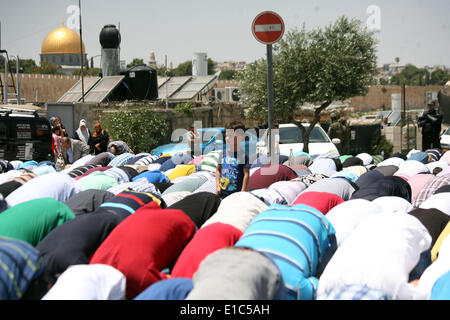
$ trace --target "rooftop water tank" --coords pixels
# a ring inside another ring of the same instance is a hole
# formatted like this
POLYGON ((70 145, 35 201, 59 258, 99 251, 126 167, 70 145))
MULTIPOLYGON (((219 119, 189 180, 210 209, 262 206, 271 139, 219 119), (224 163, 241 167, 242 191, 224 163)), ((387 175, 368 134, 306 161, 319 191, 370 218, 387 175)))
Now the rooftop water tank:
POLYGON ((104 77, 111 76, 115 76, 120 74, 120 51, 119 47, 121 42, 121 36, 119 30, 113 25, 105 25, 101 31, 99 36, 101 47, 102 45, 101 54, 101 64, 102 74, 104 77))
POLYGON ((109 25, 105 25, 101 31, 99 37, 102 48, 113 49, 115 49, 119 47, 121 42, 121 35, 119 31, 116 27, 116 26, 111 24, 109 25))
POLYGON ((207 54, 205 53, 195 53, 193 54, 192 67, 192 74, 194 77, 201 76, 207 76, 208 74, 208 63, 207 54))
POLYGON ((151 67, 144 65, 139 65, 128 69, 125 73, 126 78, 125 82, 128 88, 128 100, 154 100, 158 98, 158 91, 157 70, 151 67))

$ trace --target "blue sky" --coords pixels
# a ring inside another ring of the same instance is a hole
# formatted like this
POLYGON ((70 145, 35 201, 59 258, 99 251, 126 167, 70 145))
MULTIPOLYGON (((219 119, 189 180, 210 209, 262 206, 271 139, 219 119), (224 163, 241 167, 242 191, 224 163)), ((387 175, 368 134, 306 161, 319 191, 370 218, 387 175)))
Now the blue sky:
MULTIPOLYGON (((378 65, 391 62, 398 56, 402 63, 411 63, 419 66, 444 64, 450 66, 450 1, 446 0, 357 0, 276 0, 208 0, 130 0, 126 1, 110 0, 82 0, 83 38, 89 58, 100 54, 99 33, 105 24, 120 24, 122 39, 121 59, 130 62, 134 57, 143 58, 147 63, 151 51, 155 51, 157 62, 163 64, 165 54, 174 65, 192 59, 193 52, 206 52, 210 58, 219 62, 233 60, 250 62, 265 56, 265 47, 254 39, 251 30, 251 23, 257 14, 266 10, 275 11, 283 17, 287 30, 305 25, 307 29, 326 25, 334 21, 341 15, 359 19, 365 23, 372 16, 366 12, 370 5, 378 6, 380 10, 380 24, 378 52, 378 65)), ((0 6, 0 19, 2 26, 2 47, 12 55, 18 54, 21 58, 33 58, 38 62, 42 42, 48 33, 69 19, 70 15, 66 11, 69 6, 78 4, 78 0, 42 0, 38 1, 22 0, 7 1, 3 0, 0 6)), ((94 65, 98 66, 100 60, 96 57, 94 65)))

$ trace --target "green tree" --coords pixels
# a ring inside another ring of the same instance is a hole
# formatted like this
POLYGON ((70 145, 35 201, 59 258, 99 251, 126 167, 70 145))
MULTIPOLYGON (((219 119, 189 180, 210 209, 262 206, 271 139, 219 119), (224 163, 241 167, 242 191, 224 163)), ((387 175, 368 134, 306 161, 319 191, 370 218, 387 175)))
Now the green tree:
POLYGON ((166 67, 164 66, 162 66, 157 68, 157 75, 161 77, 166 77, 166 76, 170 77, 173 76, 173 70, 168 70, 166 75, 166 67))
MULTIPOLYGON (((85 76, 99 76, 101 69, 99 68, 92 68, 88 69, 84 69, 83 73, 84 73, 85 76)), ((81 73, 81 69, 77 69, 79 70, 74 70, 72 73, 72 75, 79 76, 81 73)))
POLYGON ((379 81, 379 85, 384 85, 382 86, 387 85, 389 84, 389 81, 383 78, 380 78, 379 81))
MULTIPOLYGON (((373 32, 368 31, 361 21, 341 16, 337 21, 325 27, 307 31, 304 26, 301 30, 295 29, 288 32, 285 36, 274 48, 273 60, 274 64, 274 103, 275 115, 277 119, 294 123, 303 131, 304 152, 309 152, 309 135, 313 128, 320 120, 320 114, 336 100, 345 100, 351 97, 365 95, 377 72, 376 41, 373 32), (294 119, 295 111, 305 103, 311 103, 319 106, 315 110, 313 119, 307 129, 299 122, 294 119)), ((256 118, 265 118, 267 114, 267 69, 265 60, 261 59, 248 65, 246 69, 237 74, 250 109, 250 116, 256 118)))
POLYGON ((58 70, 62 67, 55 65, 49 62, 43 61, 42 61, 40 66, 38 67, 33 68, 33 72, 31 73, 42 74, 47 74, 64 75, 64 73, 58 70))
POLYGON ((402 84, 413 86, 424 86, 429 84, 429 76, 430 78, 429 72, 425 69, 418 68, 413 65, 408 65, 398 74, 394 75, 391 79, 391 84, 394 85, 404 85, 402 84))
POLYGON ((142 108, 138 110, 125 110, 108 113, 103 113, 100 120, 104 127, 110 134, 113 140, 125 141, 136 154, 145 152, 149 152, 160 144, 163 140, 168 132, 169 126, 168 122, 165 117, 147 108, 142 108))
POLYGON ((172 71, 172 75, 175 76, 188 76, 192 75, 192 61, 187 61, 180 64, 174 69, 172 71))
MULTIPOLYGON (((171 76, 191 76, 192 74, 192 61, 187 61, 180 64, 176 68, 171 71, 171 76)), ((216 70, 216 63, 210 58, 208 58, 208 75, 212 75, 215 74, 216 70)))
POLYGON ((235 70, 225 70, 220 73, 219 80, 234 80, 237 73, 237 71, 235 70))
POLYGON ((437 85, 441 86, 445 85, 449 80, 450 82, 450 74, 443 70, 440 70, 440 69, 431 73, 430 79, 430 83, 429 84, 433 85, 437 85))
MULTIPOLYGON (((37 66, 38 67, 33 59, 20 59, 19 64, 19 68, 21 73, 31 74, 34 70, 37 66)), ((16 73, 16 68, 17 64, 16 59, 11 59, 13 60, 9 60, 8 66, 9 70, 9 72, 16 73)), ((4 73, 4 57, 0 55, 0 71, 4 73)))
POLYGON ((127 65, 127 68, 131 68, 135 66, 145 64, 143 59, 138 58, 134 58, 131 63, 127 65))

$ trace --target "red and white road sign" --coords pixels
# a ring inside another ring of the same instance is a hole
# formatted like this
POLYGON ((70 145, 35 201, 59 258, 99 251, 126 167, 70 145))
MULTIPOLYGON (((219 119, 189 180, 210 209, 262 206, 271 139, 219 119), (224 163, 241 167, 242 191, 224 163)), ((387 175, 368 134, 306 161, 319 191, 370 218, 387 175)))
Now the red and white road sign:
POLYGON ((282 18, 276 13, 271 11, 266 11, 259 14, 254 20, 252 24, 252 30, 253 34, 258 41, 262 43, 267 45, 275 43, 281 39, 284 33, 285 29, 284 23, 282 18))

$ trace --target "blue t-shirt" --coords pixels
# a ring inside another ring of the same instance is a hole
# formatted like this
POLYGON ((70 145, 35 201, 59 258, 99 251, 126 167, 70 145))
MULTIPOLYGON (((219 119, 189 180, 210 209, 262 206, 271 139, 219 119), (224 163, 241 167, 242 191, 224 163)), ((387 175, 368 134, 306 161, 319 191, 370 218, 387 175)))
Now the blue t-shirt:
POLYGON ((249 158, 247 154, 238 155, 234 153, 227 151, 226 155, 221 154, 218 161, 221 165, 221 174, 219 182, 223 194, 230 194, 236 192, 240 192, 242 188, 244 176, 244 168, 250 168, 249 158))

